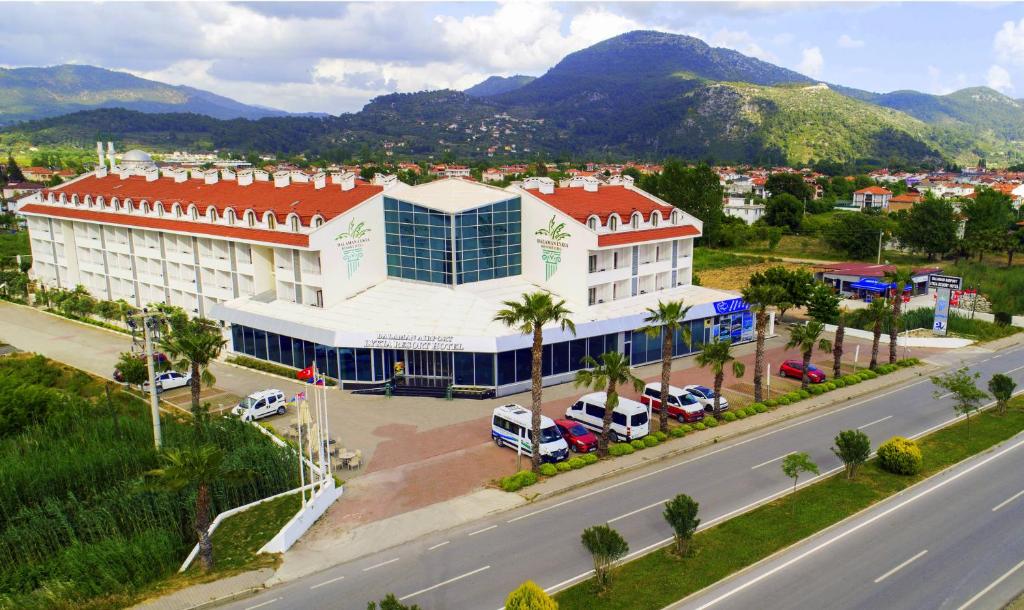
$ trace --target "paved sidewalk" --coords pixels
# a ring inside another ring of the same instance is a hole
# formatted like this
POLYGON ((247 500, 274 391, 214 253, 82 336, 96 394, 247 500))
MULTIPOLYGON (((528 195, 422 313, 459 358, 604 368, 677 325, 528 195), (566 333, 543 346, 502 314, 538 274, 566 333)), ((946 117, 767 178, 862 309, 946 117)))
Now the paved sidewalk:
POLYGON ((247 572, 218 580, 185 588, 164 596, 143 602, 131 608, 142 610, 191 610, 206 607, 211 607, 230 600, 239 598, 263 588, 265 582, 275 573, 271 567, 247 572))

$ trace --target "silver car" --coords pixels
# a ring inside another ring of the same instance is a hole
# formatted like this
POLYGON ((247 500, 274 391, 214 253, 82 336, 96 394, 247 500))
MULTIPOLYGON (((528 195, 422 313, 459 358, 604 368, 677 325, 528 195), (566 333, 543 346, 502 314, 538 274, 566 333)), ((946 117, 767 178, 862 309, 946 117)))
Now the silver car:
MULTIPOLYGON (((695 398, 704 408, 705 412, 712 412, 714 409, 715 393, 713 389, 702 385, 689 385, 682 388, 695 398)), ((720 398, 719 407, 721 411, 725 411, 730 407, 728 401, 723 394, 720 398)))

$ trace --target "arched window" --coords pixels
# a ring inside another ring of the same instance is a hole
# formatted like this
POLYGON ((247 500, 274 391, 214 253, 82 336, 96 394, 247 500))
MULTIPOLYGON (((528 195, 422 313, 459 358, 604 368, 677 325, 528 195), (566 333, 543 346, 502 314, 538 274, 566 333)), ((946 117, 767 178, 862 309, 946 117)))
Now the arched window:
POLYGON ((120 203, 118 199, 116 197, 112 197, 110 204, 112 210, 116 212, 120 210, 120 203))
POLYGON ((679 211, 678 210, 674 210, 671 215, 671 220, 672 224, 677 224, 679 223, 681 219, 681 215, 679 211))
POLYGON ((659 223, 660 219, 660 213, 656 211, 651 214, 650 223, 652 227, 657 227, 659 223))
POLYGON ((164 214, 164 207, 162 203, 160 202, 156 202, 153 207, 158 217, 162 217, 164 214))
POLYGON ((236 221, 236 214, 233 209, 229 208, 226 212, 226 221, 228 225, 234 225, 236 221))
POLYGON ((80 202, 77 194, 73 194, 72 197, 72 204, 76 206, 78 206, 80 202))
POLYGON ((590 216, 587 223, 589 229, 596 231, 598 227, 599 219, 595 216, 590 216))
POLYGON ((642 217, 639 212, 634 212, 631 217, 631 229, 638 229, 642 221, 642 217))
POLYGON ((276 230, 276 218, 273 213, 268 213, 265 217, 266 224, 268 229, 272 230, 276 230))
POLYGON ((150 208, 148 202, 144 201, 140 204, 140 210, 143 214, 147 214, 150 212, 150 208))
POLYGON ((291 231, 295 232, 299 232, 300 228, 300 220, 298 216, 294 214, 290 216, 290 223, 291 231))
POLYGON ((608 218, 608 224, 609 230, 614 231, 618 230, 618 217, 613 215, 608 218))
POLYGON ((198 220, 199 218, 199 211, 197 207, 193 205, 191 206, 190 207, 190 215, 192 220, 198 220))
POLYGON ((256 216, 255 211, 249 210, 245 213, 247 225, 250 227, 254 227, 256 223, 256 216))
POLYGON ((209 211, 208 210, 208 215, 210 222, 216 222, 218 219, 218 214, 216 209, 211 207, 209 211))
POLYGON ((175 217, 179 218, 182 217, 183 213, 180 204, 176 203, 171 207, 173 208, 175 217))
POLYGON ((313 222, 314 227, 319 227, 323 225, 325 221, 323 217, 318 215, 314 217, 313 222))

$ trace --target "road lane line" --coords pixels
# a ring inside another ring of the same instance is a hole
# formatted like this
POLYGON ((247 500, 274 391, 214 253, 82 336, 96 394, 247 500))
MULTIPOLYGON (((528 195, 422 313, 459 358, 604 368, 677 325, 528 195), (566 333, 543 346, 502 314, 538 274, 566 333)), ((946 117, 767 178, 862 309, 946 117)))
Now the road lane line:
POLYGON ((1022 561, 1008 571, 983 589, 958 608, 958 610, 964 610, 974 603, 993 589, 1018 570, 1024 567, 1024 561, 1022 561))
POLYGON ((696 610, 703 610, 729 598, 738 593, 781 571, 811 555, 853 534, 911 503, 920 499, 971 473, 992 461, 1024 445, 1024 438, 1010 446, 1003 449, 943 480, 913 496, 902 501, 842 532, 830 538, 819 543, 807 550, 777 566, 743 583, 699 606, 696 610))
POLYGON ((338 576, 338 577, 328 580, 312 586, 310 586, 310 591, 344 579, 346 576, 338 576))
POLYGON ((246 610, 254 610, 257 608, 263 607, 281 600, 281 597, 277 597, 265 602, 255 605, 246 607, 246 610))
POLYGON ((658 474, 676 468, 695 462, 725 451, 730 450, 761 439, 844 411, 911 388, 926 383, 931 383, 930 379, 924 379, 908 385, 877 395, 792 423, 708 452, 640 475, 636 477, 607 486, 554 504, 508 520, 507 523, 513 523, 578 501, 658 474))
POLYGON ((401 558, 396 557, 390 560, 385 561, 363 569, 363 572, 369 571, 397 561, 401 558))
POLYGON ((892 418, 894 416, 890 415, 890 416, 885 417, 868 423, 858 427, 857 430, 861 430, 865 428, 892 418))
POLYGON ((938 396, 938 399, 944 399, 953 396, 954 393, 953 392, 949 392, 938 396))
POLYGON ((1015 372, 1019 370, 1024 369, 1024 365, 1023 365, 1010 370, 1009 370, 1006 372, 1007 374, 1015 372))
POLYGON ((883 574, 874 580, 874 584, 878 584, 890 576, 926 554, 928 549, 925 549, 917 554, 896 566, 887 572, 883 574))
POLYGON ((454 577, 445 581, 409 594, 399 598, 399 601, 403 601, 446 585, 489 569, 491 567, 488 565, 459 576, 454 577))
POLYGON ((670 500, 668 499, 659 500, 659 501, 638 509, 629 512, 609 520, 606 523, 610 524, 614 522, 631 516, 638 513, 664 504, 670 500))
POLYGON ((473 536, 477 534, 481 533, 494 529, 498 527, 496 523, 495 525, 490 526, 483 529, 472 532, 467 535, 469 536, 473 536))
POLYGON ((771 459, 751 467, 751 469, 756 469, 772 463, 782 459, 797 452, 794 451, 771 459))
POLYGON ((445 541, 430 547, 426 550, 431 551, 446 545, 450 543, 450 541, 445 541))
POLYGON ((1000 509, 1011 502, 1024 495, 1024 489, 992 508, 992 512, 998 511, 1000 509))

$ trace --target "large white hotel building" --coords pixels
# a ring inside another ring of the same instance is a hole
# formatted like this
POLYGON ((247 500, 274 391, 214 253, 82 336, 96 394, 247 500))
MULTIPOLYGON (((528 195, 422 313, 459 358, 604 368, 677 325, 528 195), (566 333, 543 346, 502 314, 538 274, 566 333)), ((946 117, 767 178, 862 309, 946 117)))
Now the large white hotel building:
POLYGON ((676 356, 698 351, 705 342, 728 338, 735 342, 752 340, 753 324, 748 307, 737 295, 692 285, 693 240, 701 235, 702 221, 634 187, 628 178, 610 185, 582 177, 561 188, 547 178, 532 178, 504 189, 454 177, 411 187, 390 176, 379 176, 371 185, 350 174, 213 170, 161 169, 141 162, 98 171, 20 201, 18 212, 27 218, 33 257, 32 276, 45 286, 69 288, 82 284, 98 299, 124 299, 138 306, 159 302, 180 306, 190 313, 222 321, 232 351, 300 369, 313 362, 348 388, 384 383, 401 367, 408 379, 494 389, 499 396, 528 388, 530 375, 529 338, 493 320, 503 301, 517 299, 524 293, 544 289, 565 300, 576 326, 576 336, 555 327, 544 330, 544 383, 569 381, 585 356, 619 349, 636 365, 659 360, 661 340, 639 332, 648 309, 660 300, 681 299, 690 306, 691 344, 676 336, 676 356))

